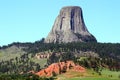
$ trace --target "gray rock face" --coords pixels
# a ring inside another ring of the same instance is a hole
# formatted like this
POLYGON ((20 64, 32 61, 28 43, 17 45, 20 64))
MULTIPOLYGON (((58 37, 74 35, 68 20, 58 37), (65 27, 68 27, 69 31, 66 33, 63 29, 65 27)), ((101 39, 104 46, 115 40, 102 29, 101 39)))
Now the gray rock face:
POLYGON ((62 43, 75 42, 97 42, 95 38, 92 34, 90 34, 86 27, 83 19, 82 10, 80 7, 76 6, 69 6, 67 7, 63 7, 60 12, 60 13, 56 19, 51 31, 48 35, 46 39, 45 38, 45 43, 60 43, 64 42, 62 43))

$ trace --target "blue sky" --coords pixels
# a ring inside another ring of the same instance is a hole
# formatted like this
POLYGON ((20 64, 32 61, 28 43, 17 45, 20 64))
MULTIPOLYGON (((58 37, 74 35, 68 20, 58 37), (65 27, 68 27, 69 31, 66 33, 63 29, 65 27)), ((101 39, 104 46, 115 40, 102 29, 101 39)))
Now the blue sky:
POLYGON ((0 46, 9 44, 13 42, 33 42, 47 36, 51 29, 54 23, 55 19, 59 12, 62 7, 67 6, 78 6, 82 7, 83 11, 83 15, 85 23, 89 31, 90 32, 97 38, 98 42, 102 42, 109 43, 107 42, 116 43, 120 43, 120 0, 0 0, 0 46))

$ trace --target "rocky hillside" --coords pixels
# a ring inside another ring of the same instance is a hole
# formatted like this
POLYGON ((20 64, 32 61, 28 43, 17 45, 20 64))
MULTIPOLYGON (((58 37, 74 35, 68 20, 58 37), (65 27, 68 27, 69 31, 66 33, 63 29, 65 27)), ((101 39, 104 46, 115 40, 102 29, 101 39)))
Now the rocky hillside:
POLYGON ((40 76, 44 76, 48 77, 53 76, 64 73, 70 70, 71 69, 78 72, 83 73, 85 72, 85 68, 75 64, 73 61, 66 61, 64 62, 54 63, 48 66, 47 68, 43 69, 36 73, 36 75, 40 76))

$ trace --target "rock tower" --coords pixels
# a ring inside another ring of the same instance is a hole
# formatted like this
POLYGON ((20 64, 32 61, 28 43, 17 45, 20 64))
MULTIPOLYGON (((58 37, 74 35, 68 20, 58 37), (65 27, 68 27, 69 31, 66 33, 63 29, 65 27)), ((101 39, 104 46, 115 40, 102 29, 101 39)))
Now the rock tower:
POLYGON ((66 6, 68 7, 63 7, 60 11, 60 12, 56 19, 51 31, 50 32, 44 42, 47 43, 61 43, 76 42, 97 42, 96 38, 91 34, 89 32, 87 29, 87 27, 85 25, 82 13, 82 9, 80 7, 76 6, 66 6))

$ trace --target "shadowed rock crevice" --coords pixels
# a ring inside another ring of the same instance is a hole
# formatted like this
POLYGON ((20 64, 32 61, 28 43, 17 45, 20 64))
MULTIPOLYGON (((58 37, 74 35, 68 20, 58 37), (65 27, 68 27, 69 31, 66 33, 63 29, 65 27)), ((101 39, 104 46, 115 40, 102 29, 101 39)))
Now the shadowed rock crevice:
POLYGON ((45 40, 45 43, 60 43, 64 42, 62 43, 75 42, 97 42, 96 38, 91 34, 89 32, 87 29, 87 27, 85 25, 82 13, 82 9, 80 7, 76 6, 67 6, 69 7, 64 7, 61 9, 59 14, 55 21, 54 25, 53 25, 52 29, 45 40))

